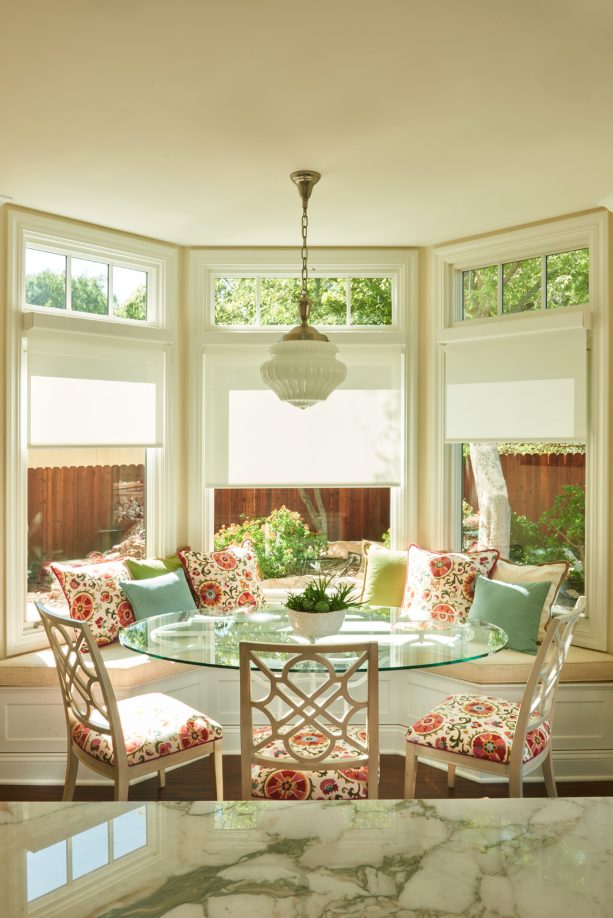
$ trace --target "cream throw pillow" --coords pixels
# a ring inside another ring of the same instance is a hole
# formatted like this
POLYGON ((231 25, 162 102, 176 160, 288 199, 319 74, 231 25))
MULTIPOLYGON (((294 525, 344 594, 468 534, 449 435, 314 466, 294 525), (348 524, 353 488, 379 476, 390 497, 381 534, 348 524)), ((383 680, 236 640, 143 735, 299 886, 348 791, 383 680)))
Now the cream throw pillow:
POLYGON ((570 565, 564 561, 531 565, 514 563, 504 559, 498 559, 490 576, 492 580, 515 584, 528 584, 547 581, 551 584, 540 616, 538 639, 541 640, 551 616, 551 610, 560 588, 567 576, 570 565))

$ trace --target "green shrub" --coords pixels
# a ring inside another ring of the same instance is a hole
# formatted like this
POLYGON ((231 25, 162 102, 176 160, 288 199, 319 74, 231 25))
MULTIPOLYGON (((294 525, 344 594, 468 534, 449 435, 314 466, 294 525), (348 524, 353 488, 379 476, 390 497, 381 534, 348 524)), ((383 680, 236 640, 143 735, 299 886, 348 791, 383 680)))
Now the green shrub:
POLYGON ((325 536, 311 531, 298 512, 282 506, 267 517, 248 518, 243 515, 240 522, 221 527, 214 537, 215 550, 221 550, 232 544, 241 544, 246 538, 252 541, 259 565, 264 579, 275 578, 304 573, 308 562, 319 558, 327 543, 325 536))

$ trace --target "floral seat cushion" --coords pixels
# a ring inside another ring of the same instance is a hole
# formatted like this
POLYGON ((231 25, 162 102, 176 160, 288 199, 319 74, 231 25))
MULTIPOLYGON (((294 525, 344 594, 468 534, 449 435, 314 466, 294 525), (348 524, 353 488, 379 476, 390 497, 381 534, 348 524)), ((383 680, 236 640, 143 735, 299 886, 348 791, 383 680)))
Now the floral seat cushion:
MULTIPOLYGON (((165 756, 221 738, 223 729, 217 722, 187 705, 169 696, 157 693, 151 693, 117 702, 126 745, 128 765, 134 765, 165 756)), ((110 765, 114 764, 114 753, 111 735, 93 730, 79 723, 74 723, 71 732, 72 737, 85 753, 110 765)))
MULTIPOLYGON (((339 738, 326 756, 326 760, 339 760, 339 770, 317 769, 316 763, 313 770, 306 768, 302 762, 298 762, 289 755, 282 740, 276 739, 258 750, 258 755, 279 759, 279 768, 261 764, 252 764, 252 797, 283 800, 325 799, 332 800, 367 798, 368 765, 342 769, 342 759, 355 759, 359 754, 354 747, 339 738)), ((327 747, 329 740, 316 729, 307 727, 292 737, 287 744, 301 757, 318 755, 327 747)), ((349 734, 355 737, 363 747, 366 743, 366 729, 349 728, 349 734)), ((259 742, 272 731, 266 727, 254 728, 254 739, 259 742)))
MULTIPOLYGON (((496 697, 467 694, 456 694, 449 697, 440 705, 414 723, 407 731, 407 742, 504 764, 509 762, 519 711, 519 704, 496 697)), ((523 752, 523 762, 529 761, 545 749, 550 739, 550 725, 545 721, 538 727, 528 732, 523 752)))

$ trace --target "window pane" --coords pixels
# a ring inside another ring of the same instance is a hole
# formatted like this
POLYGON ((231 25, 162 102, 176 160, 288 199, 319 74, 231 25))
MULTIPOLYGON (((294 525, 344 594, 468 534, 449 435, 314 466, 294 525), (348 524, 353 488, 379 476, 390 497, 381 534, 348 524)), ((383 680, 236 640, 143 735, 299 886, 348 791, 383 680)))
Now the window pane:
POLYGON ((131 449, 69 448, 65 449, 30 449, 28 456, 28 620, 38 621, 38 614, 32 604, 36 599, 57 608, 64 605, 63 595, 49 565, 55 561, 89 560, 93 561, 125 557, 143 557, 145 544, 145 449, 131 449))
POLYGON ((351 278, 351 325, 392 325, 392 284, 390 278, 351 278))
POLYGON ((300 281, 296 278, 260 278, 260 325, 273 325, 294 326, 299 323, 298 307, 297 302, 301 287, 300 281))
POLYGON ((113 266, 113 289, 112 293, 113 315, 117 317, 138 320, 147 320, 147 272, 123 267, 113 266))
POLYGON ((242 278, 222 277, 215 279, 214 290, 215 323, 219 325, 247 325, 255 323, 256 315, 256 278, 242 278))
POLYGON ((312 301, 311 325, 347 325, 347 287, 345 278, 309 278, 308 283, 308 293, 312 301))
POLYGON ((27 879, 27 901, 31 902, 67 884, 67 848, 66 841, 62 841, 35 852, 28 851, 26 871, 27 879))
POLYGON ((541 258, 533 258, 520 261, 511 262, 503 265, 503 313, 518 313, 540 308, 541 304, 541 258))
POLYGON ((66 309, 66 256, 30 248, 26 248, 26 304, 62 309, 66 309))
POLYGON ((463 546, 465 550, 496 547, 514 563, 531 564, 566 560, 570 565, 569 574, 556 601, 559 606, 572 607, 579 596, 584 594, 585 528, 585 446, 551 443, 498 443, 463 446, 462 524, 463 546), (488 497, 487 486, 496 491, 496 501, 489 501, 490 508, 498 506, 498 511, 491 514, 480 532, 480 506, 488 497), (484 476, 474 474, 473 461, 480 464, 484 476), (488 482, 480 494, 476 482, 482 478, 488 482), (509 503, 504 500, 505 487, 509 503))
POLYGON ((491 266, 464 271, 462 275, 462 317, 465 319, 480 318, 496 316, 498 311, 498 265, 491 266))
POLYGON ((72 836, 72 878, 77 879, 107 864, 109 860, 108 835, 108 823, 105 822, 92 828, 72 836))
POLYGON ((95 314, 108 315, 108 265, 93 261, 76 258, 71 258, 71 276, 72 310, 95 314))
POLYGON ((547 256, 547 307, 552 308, 589 303, 589 250, 586 248, 547 256))
POLYGON ((231 544, 238 544, 247 537, 252 540, 263 576, 269 586, 282 585, 295 587, 307 582, 309 576, 320 572, 342 575, 343 579, 356 578, 356 585, 364 562, 362 540, 389 541, 391 488, 311 488, 283 487, 277 488, 215 489, 215 548, 221 549, 231 544))
POLYGON ((113 829, 113 858, 116 860, 141 848, 147 844, 147 809, 144 805, 136 809, 123 814, 113 819, 112 823, 113 829))

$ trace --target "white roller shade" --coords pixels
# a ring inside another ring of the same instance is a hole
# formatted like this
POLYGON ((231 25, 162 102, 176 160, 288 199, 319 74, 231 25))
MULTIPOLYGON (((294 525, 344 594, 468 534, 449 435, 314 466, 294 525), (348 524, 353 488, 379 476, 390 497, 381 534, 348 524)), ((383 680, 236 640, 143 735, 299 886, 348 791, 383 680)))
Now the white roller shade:
POLYGON ((70 341, 52 336, 42 340, 39 335, 28 337, 28 447, 109 446, 161 446, 163 439, 163 402, 164 352, 162 347, 120 342, 116 339, 93 341, 75 337, 70 341))
POLYGON ((399 348, 342 348, 342 358, 348 367, 347 380, 325 402, 303 411, 280 401, 262 382, 259 367, 267 357, 267 350, 242 354, 238 348, 231 351, 210 348, 205 355, 205 482, 208 487, 335 486, 393 486, 399 484, 402 435, 401 388, 401 353, 399 348))
POLYGON ((586 442, 587 341, 585 328, 572 328, 496 337, 477 340, 450 342, 445 343, 445 437, 447 442, 504 441, 541 441, 546 440, 586 442))

